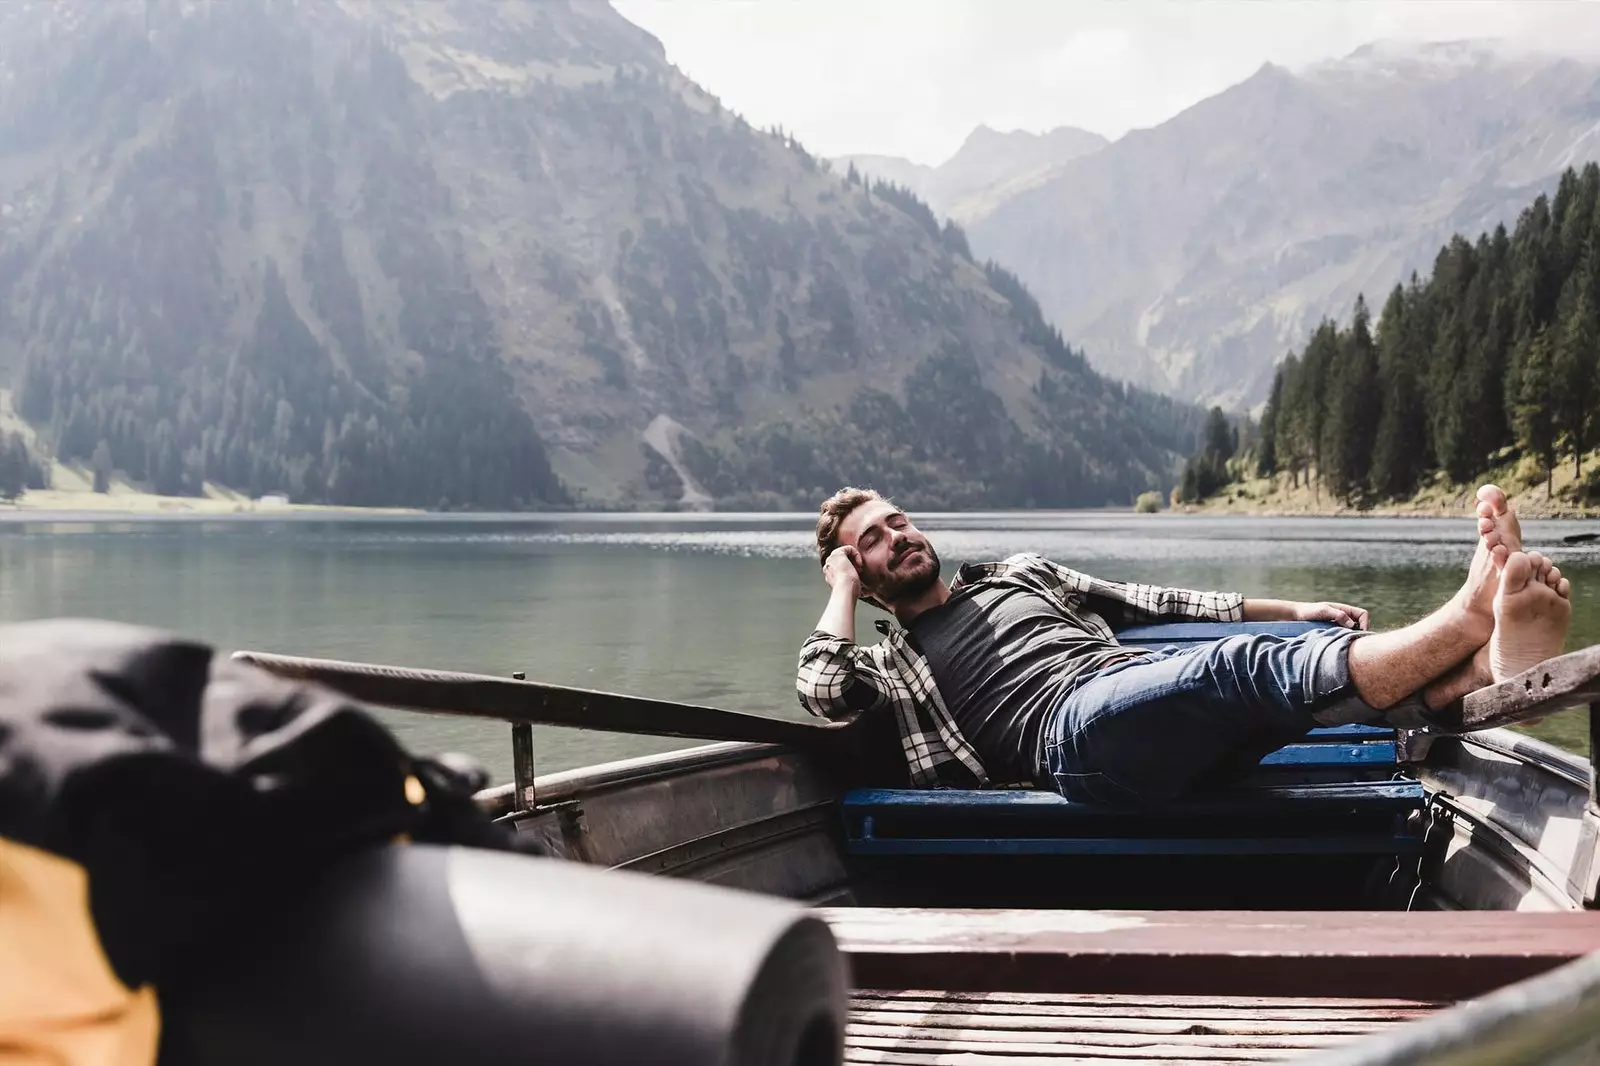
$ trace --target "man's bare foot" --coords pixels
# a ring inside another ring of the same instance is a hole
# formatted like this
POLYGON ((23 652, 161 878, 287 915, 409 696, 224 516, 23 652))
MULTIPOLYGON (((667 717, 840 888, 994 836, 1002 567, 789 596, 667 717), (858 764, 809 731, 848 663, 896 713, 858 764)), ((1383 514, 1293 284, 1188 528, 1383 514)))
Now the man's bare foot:
POLYGON ((1476 496, 1479 533, 1484 544, 1493 556, 1497 567, 1503 567, 1510 553, 1522 551, 1522 537, 1519 521, 1504 492, 1494 484, 1485 484, 1478 489, 1476 496))
POLYGON ((1539 577, 1539 568, 1529 556, 1519 551, 1509 554, 1500 575, 1499 589, 1493 603, 1495 626, 1488 645, 1491 672, 1495 681, 1502 681, 1561 653, 1565 643, 1571 615, 1570 600, 1539 577))
POLYGON ((1570 599, 1570 581, 1563 577, 1560 571, 1549 558, 1536 551, 1528 551, 1527 554, 1534 567, 1536 580, 1542 581, 1564 598, 1570 599))
MULTIPOLYGON (((1506 534, 1496 523, 1504 524, 1510 509, 1502 492, 1492 485, 1484 485, 1478 491, 1477 514, 1478 541, 1470 563, 1467 579, 1455 599, 1464 612, 1492 624, 1494 598, 1498 585, 1499 569, 1504 561, 1495 559, 1495 548, 1503 546, 1506 534)), ((1513 532, 1520 538, 1520 530, 1513 527, 1513 532)))
POLYGON ((1478 490, 1476 507, 1479 538, 1469 569, 1468 577, 1456 598, 1458 605, 1467 613, 1492 623, 1494 598, 1499 584, 1499 572, 1510 552, 1522 550, 1520 524, 1503 491, 1491 484, 1485 484, 1478 490))

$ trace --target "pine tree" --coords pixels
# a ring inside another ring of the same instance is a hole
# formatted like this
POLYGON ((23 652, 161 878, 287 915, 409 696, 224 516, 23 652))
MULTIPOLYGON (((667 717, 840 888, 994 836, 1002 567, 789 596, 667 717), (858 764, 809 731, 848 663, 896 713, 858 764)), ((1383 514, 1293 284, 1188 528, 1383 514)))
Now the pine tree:
POLYGON ((1425 420, 1417 378, 1418 364, 1416 338, 1421 322, 1415 306, 1417 285, 1414 278, 1411 294, 1397 284, 1385 304, 1378 328, 1378 389, 1380 406, 1369 481, 1373 492, 1379 499, 1406 498, 1416 491, 1425 465, 1425 420))
POLYGON ((1476 331, 1470 319, 1469 293, 1478 262, 1474 247, 1458 234, 1437 257, 1429 292, 1436 323, 1432 340, 1425 391, 1432 451, 1452 480, 1465 481, 1482 466, 1483 456, 1473 452, 1473 434, 1468 371, 1470 342, 1476 331))
POLYGON ((1546 472, 1548 493, 1553 494, 1553 471, 1557 458, 1553 395, 1554 382, 1550 343, 1546 331, 1542 330, 1522 343, 1515 356, 1510 389, 1511 417, 1517 445, 1526 453, 1538 457, 1546 472))
POLYGON ((110 449, 107 440, 101 439, 94 449, 92 456, 93 480, 93 491, 100 493, 108 493, 112 474, 112 462, 110 449))
POLYGON ((1209 410, 1204 436, 1204 454, 1227 457, 1232 455, 1234 444, 1231 428, 1227 419, 1220 406, 1214 406, 1209 410))
POLYGON ((1270 477, 1276 475, 1278 462, 1276 443, 1277 436, 1276 425, 1282 402, 1284 383, 1284 370, 1281 365, 1274 375, 1271 391, 1262 418, 1257 456, 1257 476, 1270 477))
POLYGON ((19 433, 14 432, 0 442, 0 499, 13 500, 21 496, 29 487, 30 457, 26 446, 19 433))
POLYGON ((1568 306, 1560 321, 1552 358, 1553 400, 1555 428, 1564 439, 1574 461, 1575 474, 1580 480, 1582 456, 1591 440, 1594 417, 1592 409, 1595 392, 1595 349, 1597 334, 1596 312, 1587 291, 1587 277, 1575 274, 1570 285, 1571 298, 1562 301, 1568 306))
POLYGON ((1331 492, 1338 498, 1349 500, 1364 493, 1371 468, 1379 409, 1377 352, 1370 333, 1368 311, 1363 297, 1358 296, 1349 330, 1340 334, 1338 350, 1329 369, 1327 414, 1322 429, 1323 473, 1331 492))
POLYGON ((1311 485, 1319 492, 1323 465, 1322 444, 1322 431, 1327 412, 1327 382, 1329 371, 1337 358, 1340 342, 1337 329, 1333 322, 1325 319, 1320 324, 1307 345, 1300 362, 1297 388, 1291 392, 1289 406, 1293 413, 1290 422, 1294 453, 1298 468, 1317 471, 1311 485))
POLYGON ((1550 326, 1561 281, 1555 272, 1553 261, 1554 234, 1547 198, 1541 195, 1519 218, 1512 241, 1511 272, 1512 296, 1518 341, 1530 337, 1539 329, 1550 326))
POLYGON ((1299 446, 1297 430, 1300 397, 1303 390, 1300 358, 1291 352, 1281 363, 1279 370, 1284 382, 1283 394, 1274 417, 1274 444, 1278 468, 1289 472, 1291 486, 1297 488, 1304 462, 1299 446))

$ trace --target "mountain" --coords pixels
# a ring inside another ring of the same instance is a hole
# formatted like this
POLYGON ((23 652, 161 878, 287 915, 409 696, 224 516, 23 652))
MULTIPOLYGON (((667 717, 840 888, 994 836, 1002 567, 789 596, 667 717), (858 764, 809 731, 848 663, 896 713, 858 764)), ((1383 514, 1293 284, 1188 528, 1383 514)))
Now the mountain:
POLYGON ((1060 127, 1042 134, 1020 131, 1000 132, 980 124, 950 159, 935 168, 893 156, 873 155, 842 156, 835 161, 842 167, 854 166, 865 175, 904 186, 929 203, 939 214, 966 225, 1009 197, 1040 182, 1060 164, 1096 152, 1110 142, 1101 135, 1070 127, 1060 127))
POLYGON ((1240 408, 1265 399, 1275 360, 1303 343, 1322 318, 1346 314, 1361 291, 1374 299, 1415 270, 1424 271, 1453 232, 1479 233, 1512 221, 1537 194, 1552 192, 1562 169, 1600 157, 1600 68, 1577 60, 1506 52, 1480 43, 1421 45, 1376 44, 1297 73, 1267 64, 1249 79, 1154 128, 1132 132, 1096 153, 1071 161, 969 225, 973 251, 1008 265, 1036 292, 1048 317, 1084 348, 1101 369, 1188 398, 1240 408))
POLYGON ((659 43, 604 4, 470 0, 69 0, 0 6, 0 383, 45 448, 165 492, 199 493, 206 484, 344 503, 437 506, 807 506, 844 482, 872 482, 919 506, 1104 504, 1167 485, 1199 428, 1199 411, 1101 378, 1045 323, 1033 298, 1007 272, 974 264, 963 236, 902 190, 841 177, 791 139, 755 130, 667 63, 659 43))

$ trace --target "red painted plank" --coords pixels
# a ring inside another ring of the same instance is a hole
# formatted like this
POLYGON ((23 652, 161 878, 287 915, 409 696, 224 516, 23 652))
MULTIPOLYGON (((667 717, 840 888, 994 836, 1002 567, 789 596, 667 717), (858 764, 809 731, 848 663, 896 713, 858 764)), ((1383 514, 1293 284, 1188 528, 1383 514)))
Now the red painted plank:
POLYGON ((851 959, 856 984, 861 987, 1248 995, 1307 995, 1461 999, 1531 976, 1600 948, 1600 914, 1492 912, 1003 911, 837 908, 821 910, 851 959))

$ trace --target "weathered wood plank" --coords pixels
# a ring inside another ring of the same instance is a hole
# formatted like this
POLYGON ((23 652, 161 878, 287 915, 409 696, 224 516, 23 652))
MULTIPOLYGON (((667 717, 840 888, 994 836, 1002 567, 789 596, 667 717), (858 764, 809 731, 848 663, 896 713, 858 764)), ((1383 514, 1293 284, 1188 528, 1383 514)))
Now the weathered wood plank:
POLYGON ((1548 660, 1501 683, 1483 688, 1469 694, 1456 704, 1435 712, 1432 716, 1439 723, 1428 732, 1462 733, 1515 724, 1600 700, 1600 645, 1594 645, 1548 660))
POLYGON ((821 910, 849 957, 858 987, 941 987, 949 989, 1243 995, 1427 996, 1450 1000, 1467 998, 1546 971, 1589 952, 1600 951, 1600 914, 1493 912, 994 911, 840 908, 821 910))
POLYGON ((984 1014, 908 1013, 907 1012, 852 1011, 852 1021, 859 1024, 904 1028, 909 1025, 921 1030, 931 1031, 983 1029, 996 1032, 1113 1033, 1164 1035, 1191 1034, 1233 1036, 1279 1036, 1363 1034, 1385 1026, 1386 1018, 1361 1022, 1267 1019, 1142 1018, 1135 1016, 1066 1017, 1045 1015, 1027 1016, 984 1014))
POLYGON ((1051 1019, 1060 1025, 1077 1018, 1140 1018, 1224 1024, 1234 1021, 1288 1021, 1338 1023, 1381 1023, 1387 1021, 1401 1022, 1430 1014, 1432 1009, 1424 1008, 1406 1011, 1259 1007, 1234 1009, 1197 1007, 1177 1008, 1141 1005, 1135 1002, 1120 1006, 999 1003, 974 1003, 859 999, 852 997, 852 1008, 859 1012, 890 1013, 905 1016, 928 1016, 959 1015, 999 1019, 1051 1019))
POLYGON ((1046 1066, 1069 1063, 1081 1066, 1115 1066, 1119 1063, 1198 1061, 1210 1066, 1273 1061, 1339 1048, 1374 1032, 1405 1025, 1438 1009, 1442 1003, 1418 1000, 1198 994, 1144 996, 1096 992, 943 991, 926 989, 859 989, 851 993, 852 1014, 846 1035, 846 1062, 920 1066, 1046 1066), (1288 1022, 1292 1032, 1272 1032, 1288 1022))
POLYGON ((849 1025, 846 1032, 847 1041, 872 1038, 922 1043, 970 1042, 1059 1046, 1064 1043, 1086 1046, 1117 1048, 1145 1047, 1155 1044, 1189 1047, 1308 1048, 1331 1046, 1348 1042, 1380 1027, 1370 1027, 1351 1033, 1268 1034, 1149 1032, 1137 1029, 1121 1030, 1086 1031, 1077 1027, 1049 1031, 1027 1030, 995 1030, 987 1028, 908 1028, 902 1025, 877 1025, 858 1021, 849 1025))
MULTIPOLYGON (((1071 1055, 1057 1055, 1053 1052, 1040 1055, 1019 1055, 1009 1052, 996 1053, 972 1052, 939 1053, 871 1047, 845 1047, 845 1063, 882 1063, 886 1066, 1010 1066, 1014 1063, 1018 1066, 1106 1066, 1106 1058, 1099 1056, 1087 1057, 1071 1055)), ((1207 1066, 1244 1066, 1249 1063, 1274 1060, 1278 1056, 1271 1052, 1264 1052, 1253 1058, 1212 1058, 1207 1066)), ((1145 1061, 1164 1061, 1158 1055, 1145 1061)))
POLYGON ((1063 1006, 1103 1006, 1120 1009, 1133 1007, 1186 1009, 1201 1008, 1296 1010, 1303 1008, 1365 1010, 1431 1010, 1447 1005, 1446 1001, 1393 998, 1364 998, 1305 996, 1151 995, 1085 992, 1039 992, 1000 990, 969 991, 963 990, 858 988, 850 993, 852 1000, 907 1001, 972 1004, 1045 1004, 1063 1006))
POLYGON ((1245 1051, 1255 1058, 1285 1058, 1304 1052, 1299 1048, 1225 1048, 1183 1045, 1165 1042, 1150 1042, 1137 1047, 1119 1047, 1077 1043, 1069 1039, 1049 1045, 975 1040, 917 1040, 909 1049, 903 1037, 850 1036, 848 1040, 850 1047, 892 1050, 917 1050, 935 1053, 1007 1053, 1015 1055, 1044 1054, 1059 1056, 1092 1056, 1107 1060, 1203 1061, 1212 1060, 1238 1060, 1245 1051))

